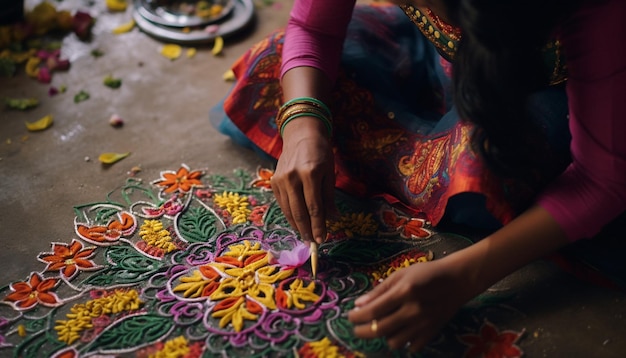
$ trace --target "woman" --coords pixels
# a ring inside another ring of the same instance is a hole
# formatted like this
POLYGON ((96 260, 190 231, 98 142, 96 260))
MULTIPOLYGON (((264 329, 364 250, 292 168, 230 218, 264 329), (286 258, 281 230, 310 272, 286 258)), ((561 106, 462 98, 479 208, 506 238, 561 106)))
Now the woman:
POLYGON ((620 0, 510 0, 439 0, 391 1, 399 6, 356 6, 352 0, 296 0, 285 33, 276 33, 244 55, 233 67, 239 80, 223 104, 228 118, 220 123, 221 131, 279 160, 271 185, 284 214, 305 240, 323 241, 326 235, 325 220, 334 213, 333 194, 335 187, 357 195, 380 195, 396 205, 428 217, 435 225, 445 220, 493 229, 492 233, 470 247, 434 261, 400 270, 355 302, 357 308, 349 313, 356 335, 363 338, 385 337, 391 349, 407 346, 413 351, 422 349, 463 304, 521 266, 577 240, 594 236, 602 227, 626 210, 626 52, 621 44, 626 40, 626 3, 620 0))

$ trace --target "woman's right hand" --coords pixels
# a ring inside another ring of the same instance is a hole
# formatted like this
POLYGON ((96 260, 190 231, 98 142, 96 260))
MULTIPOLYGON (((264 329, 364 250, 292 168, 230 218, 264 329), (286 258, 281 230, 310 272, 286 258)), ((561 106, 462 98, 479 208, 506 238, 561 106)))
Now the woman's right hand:
POLYGON ((286 218, 293 228, 297 230, 304 241, 315 240, 319 245, 326 239, 326 220, 328 216, 336 211, 334 204, 334 186, 335 182, 333 153, 328 131, 323 122, 314 117, 299 117, 284 125, 282 153, 279 158, 275 172, 271 180, 272 189, 286 218))

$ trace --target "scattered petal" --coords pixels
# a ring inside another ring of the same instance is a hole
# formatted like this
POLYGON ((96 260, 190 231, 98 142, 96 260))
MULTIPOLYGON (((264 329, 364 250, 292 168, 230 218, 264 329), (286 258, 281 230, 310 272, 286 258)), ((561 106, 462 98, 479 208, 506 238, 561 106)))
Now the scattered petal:
POLYGON ((81 40, 85 40, 89 37, 94 21, 93 17, 88 13, 83 11, 79 11, 74 14, 72 27, 74 32, 81 40))
POLYGON ((51 56, 47 58, 46 63, 47 67, 52 71, 64 71, 69 69, 70 65, 70 64, 69 60, 65 59, 61 59, 58 57, 51 56))
POLYGON ((74 96, 74 102, 77 103, 87 100, 90 98, 90 94, 87 92, 83 90, 82 90, 74 96))
POLYGON ((52 97, 53 96, 57 95, 59 93, 59 89, 54 86, 51 86, 48 91, 48 95, 52 97))
POLYGON ((122 80, 120 78, 116 78, 112 77, 114 76, 108 75, 104 78, 103 83, 104 85, 110 88, 115 89, 119 88, 122 84, 122 80))
POLYGON ((142 168, 139 166, 133 166, 128 173, 132 178, 142 171, 142 168))
POLYGON ((50 57, 54 57, 54 56, 51 51, 43 50, 45 49, 41 49, 37 51, 35 55, 42 60, 46 60, 50 57))
POLYGON ((38 106, 39 102, 37 99, 33 98, 7 98, 6 100, 6 104, 8 108, 13 109, 24 110, 36 107, 38 106))
POLYGON ((215 24, 211 24, 213 25, 209 25, 203 30, 207 33, 212 34, 217 33, 217 32, 219 29, 219 25, 215 24))
POLYGON ((26 74, 31 77, 33 78, 37 78, 39 70, 39 64, 41 63, 41 59, 37 57, 30 57, 27 62, 25 68, 26 74))
POLYGON ((103 153, 99 155, 99 161, 104 164, 112 164, 117 162, 125 158, 130 155, 130 152, 122 153, 115 153, 109 152, 111 153, 103 153))
POLYGON ((225 81, 232 82, 230 81, 235 81, 236 78, 234 72, 235 71, 229 70, 222 75, 222 77, 225 81))
POLYGON ((219 4, 212 4, 207 1, 201 1, 203 0, 197 2, 195 10, 195 15, 202 18, 209 18, 217 16, 223 11, 224 7, 219 4))
POLYGON ((46 129, 50 127, 53 123, 53 119, 52 115, 48 115, 34 122, 26 122, 26 126, 29 131, 41 131, 46 129))
POLYGON ((223 37, 219 36, 217 36, 214 41, 214 43, 213 47, 211 51, 214 56, 220 55, 221 54, 223 49, 224 43, 223 37))
POLYGON ((118 115, 117 114, 113 114, 110 118, 109 121, 110 125, 117 128, 123 126, 124 122, 122 118, 118 115))
POLYGON ((37 75, 37 80, 42 83, 50 83, 51 81, 51 75, 50 70, 46 67, 41 67, 38 72, 37 75))
POLYGON ((127 8, 127 4, 126 0, 106 0, 106 5, 109 11, 125 11, 127 8))
POLYGON ((167 44, 163 46, 161 50, 161 54, 165 57, 171 60, 174 60, 180 57, 182 50, 181 46, 174 44, 167 44))
POLYGON ((186 52, 186 56, 187 58, 191 58, 195 56, 197 52, 196 48, 188 48, 186 52))
POLYGON ((121 34, 129 32, 134 28, 136 23, 135 23, 134 19, 133 19, 128 22, 121 25, 120 25, 112 30, 112 33, 115 34, 121 34))
POLYGON ((65 10, 60 10, 62 11, 57 11, 56 16, 56 22, 59 29, 65 32, 69 31, 72 29, 72 25, 73 17, 70 12, 71 11, 65 10))

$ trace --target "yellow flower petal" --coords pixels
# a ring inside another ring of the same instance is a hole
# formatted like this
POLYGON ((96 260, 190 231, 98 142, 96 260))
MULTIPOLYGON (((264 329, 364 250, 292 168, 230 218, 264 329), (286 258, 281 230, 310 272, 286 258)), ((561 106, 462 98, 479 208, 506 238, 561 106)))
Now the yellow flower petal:
POLYGON ((219 36, 217 36, 214 41, 214 43, 211 53, 215 56, 221 54, 224 44, 224 42, 223 37, 219 36))
POLYGON ((135 27, 135 23, 134 19, 131 19, 130 21, 121 25, 120 25, 112 30, 112 33, 115 34, 119 34, 126 33, 130 31, 135 27))
POLYGON ((30 57, 27 62, 25 68, 25 70, 28 76, 35 78, 37 78, 39 70, 38 66, 41 62, 41 59, 37 57, 30 57))
POLYGON ((222 76, 223 80, 229 82, 234 81, 236 78, 234 72, 231 70, 227 70, 222 76))
POLYGON ((53 119, 52 115, 48 115, 34 122, 26 122, 26 126, 29 131, 41 131, 46 129, 50 127, 53 123, 53 119))
POLYGON ((171 60, 174 60, 180 57, 182 50, 181 46, 174 44, 167 44, 163 46, 161 50, 161 54, 165 57, 171 60))
POLYGON ((197 52, 196 48, 188 48, 186 52, 186 56, 189 58, 191 58, 195 56, 197 52))
POLYGON ((100 154, 99 159, 100 162, 106 164, 112 164, 117 162, 123 159, 129 155, 130 155, 130 151, 125 153, 104 153, 100 154))
POLYGON ((107 8, 111 11, 125 11, 127 7, 127 3, 126 0, 106 0, 106 4, 107 8))

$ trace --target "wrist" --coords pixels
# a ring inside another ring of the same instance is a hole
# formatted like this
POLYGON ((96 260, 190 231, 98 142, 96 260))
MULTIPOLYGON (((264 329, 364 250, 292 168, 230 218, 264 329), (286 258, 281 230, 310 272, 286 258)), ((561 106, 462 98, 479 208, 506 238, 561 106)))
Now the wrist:
POLYGON ((283 141, 290 141, 293 139, 298 140, 306 138, 321 138, 327 140, 329 139, 327 127, 317 118, 308 116, 301 116, 290 121, 284 124, 282 133, 283 141))
POLYGON ((300 118, 315 118, 323 124, 328 132, 328 136, 332 138, 332 114, 329 108, 321 101, 312 97, 295 97, 285 102, 280 108, 276 116, 276 125, 280 135, 283 136, 284 134, 285 127, 293 121, 300 118))
POLYGON ((483 251, 484 247, 478 243, 453 253, 446 257, 441 259, 441 264, 445 267, 449 275, 453 277, 453 281, 459 289, 458 293, 463 302, 467 302, 478 295, 482 293, 498 281, 500 276, 504 276, 507 274, 499 275, 497 267, 488 266, 492 263, 483 260, 488 254, 483 251), (484 273, 489 271, 488 276, 484 273))

